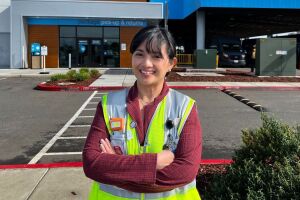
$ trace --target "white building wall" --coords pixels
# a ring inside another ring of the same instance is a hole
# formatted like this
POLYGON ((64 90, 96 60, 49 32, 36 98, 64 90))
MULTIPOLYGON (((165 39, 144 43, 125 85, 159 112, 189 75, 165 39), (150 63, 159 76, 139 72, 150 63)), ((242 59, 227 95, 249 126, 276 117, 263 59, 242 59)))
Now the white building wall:
POLYGON ((0 68, 9 68, 10 60, 10 15, 10 0, 0 0, 0 68))

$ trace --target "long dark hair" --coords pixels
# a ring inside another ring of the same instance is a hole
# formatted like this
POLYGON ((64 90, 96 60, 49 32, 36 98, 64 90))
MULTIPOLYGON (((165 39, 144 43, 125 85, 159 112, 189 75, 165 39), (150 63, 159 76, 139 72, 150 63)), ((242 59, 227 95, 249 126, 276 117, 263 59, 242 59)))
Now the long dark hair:
POLYGON ((164 28, 157 26, 147 26, 149 27, 145 27, 138 32, 134 37, 131 43, 130 50, 131 53, 133 54, 140 45, 144 42, 146 42, 146 51, 149 53, 153 53, 158 54, 162 57, 161 48, 162 44, 166 44, 167 51, 168 57, 171 61, 176 55, 176 51, 174 38, 172 37, 171 33, 164 28), (156 45, 154 45, 154 40, 156 43, 156 45))

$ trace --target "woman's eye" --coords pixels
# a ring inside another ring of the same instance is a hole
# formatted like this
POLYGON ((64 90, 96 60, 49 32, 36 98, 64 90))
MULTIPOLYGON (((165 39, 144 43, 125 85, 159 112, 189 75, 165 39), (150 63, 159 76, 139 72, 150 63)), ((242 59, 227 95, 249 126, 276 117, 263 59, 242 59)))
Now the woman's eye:
POLYGON ((159 54, 155 54, 154 56, 153 54, 153 58, 159 59, 162 58, 159 54))
POLYGON ((144 55, 141 53, 134 53, 136 54, 134 55, 139 57, 144 55))

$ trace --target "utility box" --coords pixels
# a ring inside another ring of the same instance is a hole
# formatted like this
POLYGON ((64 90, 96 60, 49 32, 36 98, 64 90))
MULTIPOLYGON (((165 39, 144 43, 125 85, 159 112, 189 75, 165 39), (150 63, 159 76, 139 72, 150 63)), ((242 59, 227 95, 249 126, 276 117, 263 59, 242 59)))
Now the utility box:
POLYGON ((198 50, 194 50, 194 68, 205 69, 216 69, 217 65, 217 57, 216 59, 217 54, 217 50, 215 49, 196 49, 198 50))
POLYGON ((267 38, 265 39, 258 39, 256 42, 256 58, 255 62, 256 70, 256 75, 263 76, 296 76, 296 38, 267 38))

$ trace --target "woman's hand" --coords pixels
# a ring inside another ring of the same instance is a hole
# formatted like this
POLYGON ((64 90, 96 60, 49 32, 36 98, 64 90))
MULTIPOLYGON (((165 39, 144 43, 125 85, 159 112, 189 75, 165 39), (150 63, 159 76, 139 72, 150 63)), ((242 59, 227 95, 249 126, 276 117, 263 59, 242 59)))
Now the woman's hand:
POLYGON ((174 160, 174 156, 173 152, 172 152, 168 150, 165 150, 161 151, 161 152, 157 154, 157 160, 156 169, 162 169, 167 166, 171 164, 174 160))
POLYGON ((101 139, 100 144, 100 148, 102 151, 102 153, 115 154, 116 154, 116 153, 113 147, 110 142, 106 137, 105 139, 101 139))

